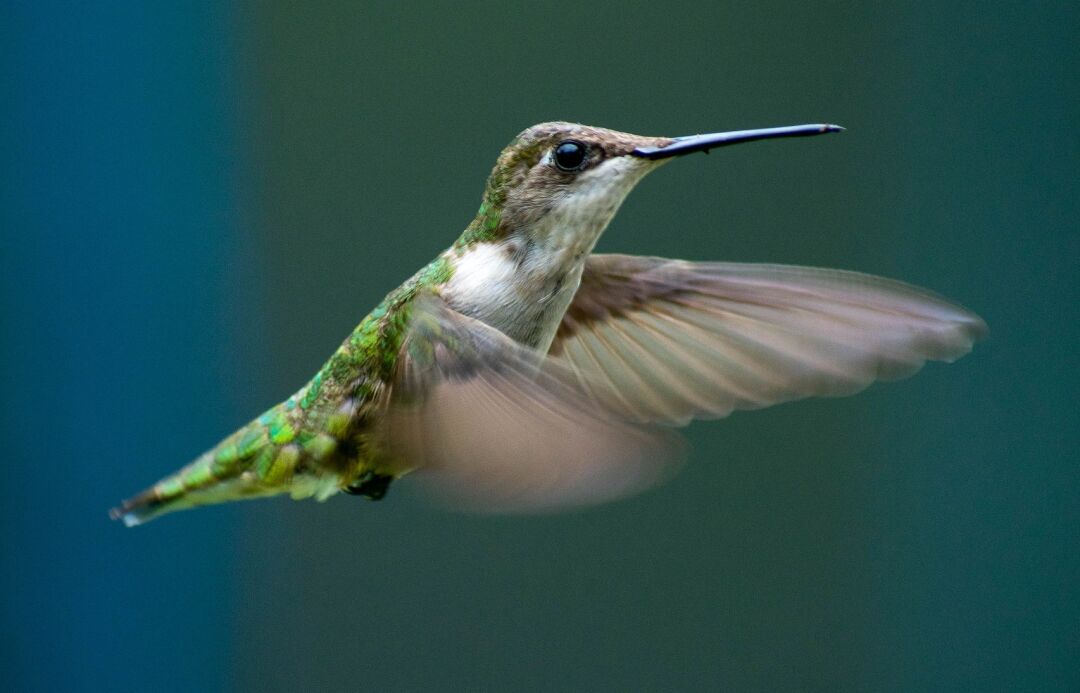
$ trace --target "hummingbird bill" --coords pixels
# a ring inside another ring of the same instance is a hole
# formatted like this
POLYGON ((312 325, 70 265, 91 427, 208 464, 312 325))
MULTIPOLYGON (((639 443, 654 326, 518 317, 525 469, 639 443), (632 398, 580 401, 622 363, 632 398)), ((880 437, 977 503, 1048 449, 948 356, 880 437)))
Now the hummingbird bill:
POLYGON ((445 505, 478 512, 540 512, 600 503, 639 492, 673 474, 686 452, 677 428, 691 422, 807 397, 850 395, 878 380, 894 380, 914 374, 927 360, 952 361, 969 352, 988 329, 976 314, 929 291, 893 280, 850 271, 770 264, 703 262, 591 252, 626 196, 648 173, 681 156, 745 142, 839 132, 839 126, 818 124, 677 137, 651 137, 554 121, 525 129, 502 151, 488 179, 477 215, 452 245, 376 305, 306 385, 176 472, 112 510, 111 517, 136 526, 168 512, 227 501, 278 495, 324 500, 340 492, 379 499, 396 479, 408 474, 445 505))

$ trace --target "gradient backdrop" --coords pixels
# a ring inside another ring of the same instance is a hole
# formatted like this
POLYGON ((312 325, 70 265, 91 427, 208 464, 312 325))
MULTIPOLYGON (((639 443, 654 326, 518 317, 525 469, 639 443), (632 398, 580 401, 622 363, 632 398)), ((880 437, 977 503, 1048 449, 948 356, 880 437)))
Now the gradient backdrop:
POLYGON ((536 4, 278 3, 5 3, 0 13, 0 367, 4 386, 0 685, 17 690, 1055 690, 1080 688, 1080 488, 1077 403, 1080 278, 1078 94, 1080 7, 1076 2, 763 2, 748 3, 536 4), (302 384, 379 298, 447 245, 471 218, 494 156, 521 128, 552 118, 653 134, 680 134, 825 120, 850 128, 838 137, 756 144, 683 160, 641 184, 601 242, 601 250, 701 259, 784 262, 860 269, 928 286, 981 312, 993 334, 966 359, 847 399, 803 402, 691 426, 693 459, 679 479, 639 498, 565 516, 501 519, 451 515, 423 505, 400 483, 381 505, 346 497, 323 504, 264 501, 177 515, 133 531, 107 521, 107 507, 172 470, 302 384))

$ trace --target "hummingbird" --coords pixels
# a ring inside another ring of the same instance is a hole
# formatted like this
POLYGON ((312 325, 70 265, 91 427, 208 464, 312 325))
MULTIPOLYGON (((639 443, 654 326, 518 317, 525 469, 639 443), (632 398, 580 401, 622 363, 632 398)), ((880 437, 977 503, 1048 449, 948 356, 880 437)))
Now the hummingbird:
POLYGON ((308 383, 175 473, 114 508, 110 514, 130 527, 183 508, 280 494, 323 500, 342 492, 379 500, 393 481, 409 473, 440 500, 456 508, 482 512, 537 512, 594 504, 633 494, 671 475, 686 454, 676 429, 690 421, 812 396, 848 395, 874 382, 910 376, 928 360, 954 361, 988 331, 979 316, 933 293, 905 283, 851 271, 770 264, 703 262, 591 252, 623 201, 644 175, 679 157, 739 143, 840 132, 839 125, 814 124, 676 137, 649 137, 566 122, 548 122, 525 129, 501 152, 486 184, 477 214, 453 244, 387 296, 360 323, 308 383))

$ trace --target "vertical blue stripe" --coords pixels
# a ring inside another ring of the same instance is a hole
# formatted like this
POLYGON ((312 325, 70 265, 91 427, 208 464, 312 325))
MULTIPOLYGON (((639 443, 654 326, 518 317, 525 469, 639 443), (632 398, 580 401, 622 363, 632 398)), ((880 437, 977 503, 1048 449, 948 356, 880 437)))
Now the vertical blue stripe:
POLYGON ((221 369, 222 289, 233 255, 236 222, 233 165, 236 116, 228 3, 91 3, 58 5, 38 2, 7 5, 1 22, 3 73, 0 115, 0 290, 2 297, 2 368, 5 396, 2 492, 3 591, 0 680, 20 690, 206 690, 222 687, 231 628, 226 618, 228 515, 130 533, 106 518, 107 507, 190 458, 218 432, 212 374, 221 369))

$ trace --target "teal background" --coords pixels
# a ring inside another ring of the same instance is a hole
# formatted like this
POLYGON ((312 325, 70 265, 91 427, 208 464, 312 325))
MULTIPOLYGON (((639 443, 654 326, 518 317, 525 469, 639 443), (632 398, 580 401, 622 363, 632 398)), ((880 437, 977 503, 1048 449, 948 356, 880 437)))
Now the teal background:
POLYGON ((544 4, 272 3, 99 4, 7 3, 0 11, 0 365, 5 390, 0 681, 9 690, 1075 690, 1080 687, 1080 488, 1077 407, 1080 272, 1077 3, 781 3, 544 4), (969 357, 847 399, 807 401, 690 426, 693 454, 683 474, 662 488, 614 505, 554 517, 476 518, 424 506, 401 482, 380 505, 343 497, 324 504, 263 501, 183 513, 130 532, 106 519, 108 506, 169 472, 302 384, 379 298, 450 243, 471 218, 495 155, 523 127, 553 118, 668 136, 823 120, 847 126, 845 135, 732 148, 674 163, 640 185, 601 241, 600 250, 676 257, 840 266, 899 278, 937 290, 981 313, 992 333, 969 357))

